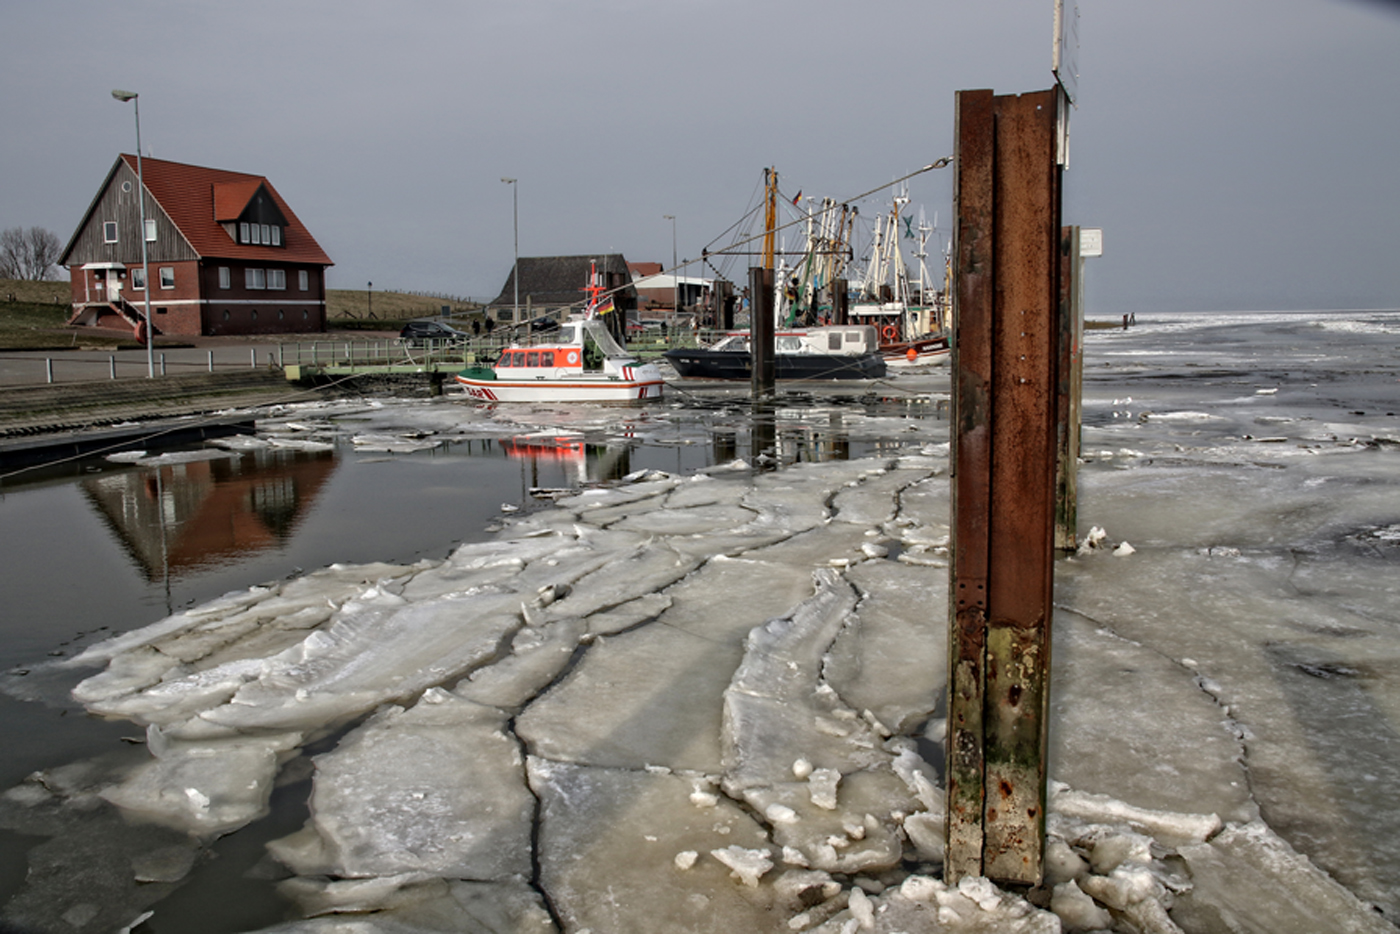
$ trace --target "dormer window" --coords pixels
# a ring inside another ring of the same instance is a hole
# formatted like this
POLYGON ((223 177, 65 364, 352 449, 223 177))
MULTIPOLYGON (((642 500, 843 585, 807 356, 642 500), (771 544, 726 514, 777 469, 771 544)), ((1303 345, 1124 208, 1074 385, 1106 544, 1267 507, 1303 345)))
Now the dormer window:
POLYGON ((282 227, 277 224, 264 224, 249 222, 239 222, 239 243, 254 245, 282 246, 282 227))

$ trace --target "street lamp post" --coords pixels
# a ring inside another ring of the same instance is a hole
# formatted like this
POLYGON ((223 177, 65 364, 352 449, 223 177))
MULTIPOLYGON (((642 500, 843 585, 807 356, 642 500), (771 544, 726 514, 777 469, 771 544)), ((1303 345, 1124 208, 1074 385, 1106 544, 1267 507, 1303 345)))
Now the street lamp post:
POLYGON ((154 378, 153 331, 149 294, 150 288, 148 253, 144 207, 145 198, 140 136, 139 105, 139 94, 133 92, 114 88, 111 93, 114 98, 122 102, 132 101, 134 105, 136 132, 136 151, 138 167, 138 203, 139 231, 138 236, 140 241, 144 284, 143 288, 145 323, 145 339, 148 367, 148 378, 154 378))
POLYGON ((513 322, 519 325, 519 275, 518 224, 518 187, 516 178, 502 177, 501 181, 512 186, 513 202, 514 248, 514 264, 512 277, 514 288, 513 322))
POLYGON ((673 296, 672 327, 674 328, 679 308, 679 271, 677 259, 676 236, 676 215, 665 214, 662 219, 668 219, 672 222, 673 234, 673 263, 672 267, 673 285, 673 296))

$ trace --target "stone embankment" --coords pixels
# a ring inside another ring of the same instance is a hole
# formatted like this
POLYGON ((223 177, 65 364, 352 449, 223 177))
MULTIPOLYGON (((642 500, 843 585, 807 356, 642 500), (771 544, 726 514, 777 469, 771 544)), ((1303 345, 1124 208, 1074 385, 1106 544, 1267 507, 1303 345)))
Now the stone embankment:
POLYGON ((31 463, 110 447, 150 434, 157 421, 160 432, 228 433, 237 422, 250 423, 252 418, 214 417, 214 413, 276 402, 301 395, 277 370, 253 369, 161 377, 154 379, 107 380, 7 388, 0 395, 0 464, 31 463))

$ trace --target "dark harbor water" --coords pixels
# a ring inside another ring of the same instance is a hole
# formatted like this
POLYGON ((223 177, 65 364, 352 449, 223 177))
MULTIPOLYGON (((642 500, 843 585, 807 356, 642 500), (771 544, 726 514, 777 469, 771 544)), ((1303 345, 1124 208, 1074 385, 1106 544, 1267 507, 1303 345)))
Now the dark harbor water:
MULTIPOLYGON (((459 543, 485 540, 503 519, 551 505, 549 493, 605 483, 639 470, 685 474, 759 454, 760 465, 851 459, 925 443, 927 437, 900 437, 909 423, 946 436, 946 399, 902 391, 883 398, 782 397, 774 407, 757 411, 737 398, 690 399, 661 413, 600 407, 506 415, 507 422, 462 436, 457 422, 481 415, 458 402, 390 400, 373 409, 340 406, 270 417, 265 433, 283 443, 231 451, 206 447, 153 451, 138 464, 96 459, 9 476, 0 485, 0 590, 6 597, 0 625, 0 670, 12 676, 0 699, 0 788, 10 788, 33 772, 106 752, 144 754, 139 726, 91 717, 65 696, 75 679, 54 682, 27 673, 36 662, 74 656, 86 646, 228 593, 336 564, 401 563, 442 560, 459 543), (863 423, 854 440, 846 424, 863 423), (889 423, 871 434, 871 422, 889 423)), ((215 858, 160 903, 161 909, 140 931, 236 932, 276 923, 285 911, 265 878, 263 843, 295 830, 306 817, 307 780, 290 775, 274 796, 271 816, 216 843, 215 858)), ((40 839, 0 829, 0 905, 20 890, 40 839)))

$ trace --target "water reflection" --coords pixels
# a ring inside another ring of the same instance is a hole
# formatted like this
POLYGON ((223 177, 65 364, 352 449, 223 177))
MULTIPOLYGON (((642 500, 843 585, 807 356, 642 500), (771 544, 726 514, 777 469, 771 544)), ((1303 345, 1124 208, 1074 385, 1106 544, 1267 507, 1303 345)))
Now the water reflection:
POLYGON ((211 460, 144 466, 128 472, 100 474, 81 481, 82 492, 150 582, 166 581, 263 550, 287 543, 337 466, 334 453, 265 449, 211 460))
POLYGON ((499 445, 507 457, 520 460, 529 467, 529 488, 538 490, 541 486, 541 465, 562 469, 565 482, 577 485, 621 479, 631 472, 631 444, 590 443, 579 434, 543 432, 503 439, 499 445))

